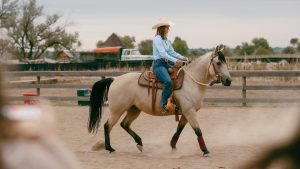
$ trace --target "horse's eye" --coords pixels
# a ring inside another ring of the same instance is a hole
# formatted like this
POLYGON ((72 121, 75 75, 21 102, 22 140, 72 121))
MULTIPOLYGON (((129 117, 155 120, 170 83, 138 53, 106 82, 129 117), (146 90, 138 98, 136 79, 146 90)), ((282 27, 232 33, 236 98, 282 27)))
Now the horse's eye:
POLYGON ((221 62, 219 60, 217 63, 218 66, 221 66, 221 62))

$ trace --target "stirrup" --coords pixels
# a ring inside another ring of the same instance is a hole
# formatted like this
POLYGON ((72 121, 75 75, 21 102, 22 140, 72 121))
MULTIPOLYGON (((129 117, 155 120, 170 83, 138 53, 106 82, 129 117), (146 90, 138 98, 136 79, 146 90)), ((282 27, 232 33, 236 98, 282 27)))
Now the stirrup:
POLYGON ((162 114, 165 114, 169 112, 168 107, 167 109, 167 105, 163 105, 162 107, 161 105, 162 110, 162 114))

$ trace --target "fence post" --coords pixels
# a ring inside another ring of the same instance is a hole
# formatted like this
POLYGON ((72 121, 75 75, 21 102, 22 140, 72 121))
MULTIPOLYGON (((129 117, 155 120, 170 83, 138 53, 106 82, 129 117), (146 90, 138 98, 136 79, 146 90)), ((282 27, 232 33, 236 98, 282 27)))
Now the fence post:
POLYGON ((243 76, 242 79, 243 79, 242 82, 242 105, 245 106, 246 106, 246 76, 243 76))
MULTIPOLYGON (((41 80, 40 76, 37 76, 37 84, 40 84, 41 80)), ((37 91, 37 96, 40 96, 40 88, 38 86, 37 91)))

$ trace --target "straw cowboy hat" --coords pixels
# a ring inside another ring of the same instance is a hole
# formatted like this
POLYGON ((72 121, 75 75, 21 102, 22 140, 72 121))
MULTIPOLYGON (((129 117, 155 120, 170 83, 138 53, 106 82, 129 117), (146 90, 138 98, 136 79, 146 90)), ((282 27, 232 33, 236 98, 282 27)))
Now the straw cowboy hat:
POLYGON ((165 26, 174 26, 174 23, 173 22, 168 20, 165 18, 161 18, 157 20, 155 24, 152 28, 153 29, 157 29, 158 27, 165 26))

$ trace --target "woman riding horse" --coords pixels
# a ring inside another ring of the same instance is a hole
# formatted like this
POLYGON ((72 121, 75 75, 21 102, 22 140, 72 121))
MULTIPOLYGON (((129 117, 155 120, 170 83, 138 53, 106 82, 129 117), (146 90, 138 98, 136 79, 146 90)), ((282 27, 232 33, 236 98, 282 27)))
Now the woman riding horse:
POLYGON ((168 69, 172 67, 168 62, 173 62, 177 66, 182 66, 184 60, 186 62, 186 58, 179 54, 175 52, 170 41, 167 38, 168 33, 173 23, 165 19, 159 19, 157 23, 152 27, 152 29, 156 29, 156 35, 153 41, 153 55, 154 59, 153 64, 153 70, 156 76, 163 84, 162 94, 161 105, 163 112, 163 113, 167 113, 169 111, 167 108, 167 101, 169 96, 170 96, 172 84, 172 81, 168 72, 168 69))
MULTIPOLYGON (((154 110, 152 104, 152 97, 149 97, 148 88, 139 85, 138 80, 141 75, 139 72, 132 72, 113 78, 108 78, 98 81, 93 85, 90 100, 90 112, 88 122, 88 129, 90 133, 97 132, 102 113, 103 98, 108 91, 108 98, 110 115, 104 126, 105 145, 105 149, 111 152, 115 152, 110 143, 110 133, 112 129, 126 111, 126 115, 120 125, 135 141, 139 150, 142 151, 143 147, 142 139, 136 132, 132 130, 131 125, 138 117, 142 111, 143 112, 155 116, 160 116, 175 115, 174 111, 170 111, 162 114, 161 102, 154 102, 154 110)), ((196 59, 191 63, 182 67, 181 69, 184 73, 182 88, 179 90, 174 91, 174 95, 177 99, 181 109, 181 117, 177 129, 172 138, 170 144, 174 150, 179 137, 185 125, 189 123, 195 132, 200 148, 202 151, 204 156, 208 156, 209 152, 204 141, 203 135, 196 117, 203 104, 204 97, 207 87, 214 81, 220 82, 225 86, 230 86, 231 82, 231 78, 224 54, 224 46, 222 45, 216 47, 215 51, 210 52, 196 59)), ((157 35, 154 40, 154 50, 157 55, 155 56, 157 61, 161 57, 163 61, 166 57, 180 65, 183 63, 179 59, 169 56, 169 53, 175 53, 169 42, 165 40, 159 35, 157 35)), ((158 64, 156 60, 154 64, 154 69, 159 77, 163 71, 165 73, 161 76, 168 76, 167 71, 168 66, 166 61, 158 64)), ((157 92, 157 100, 161 99, 162 94, 166 100, 168 92, 165 96, 160 89, 157 92)), ((95 150, 104 147, 100 140, 93 148, 95 150)), ((168 33, 168 27, 164 28, 168 33)))

